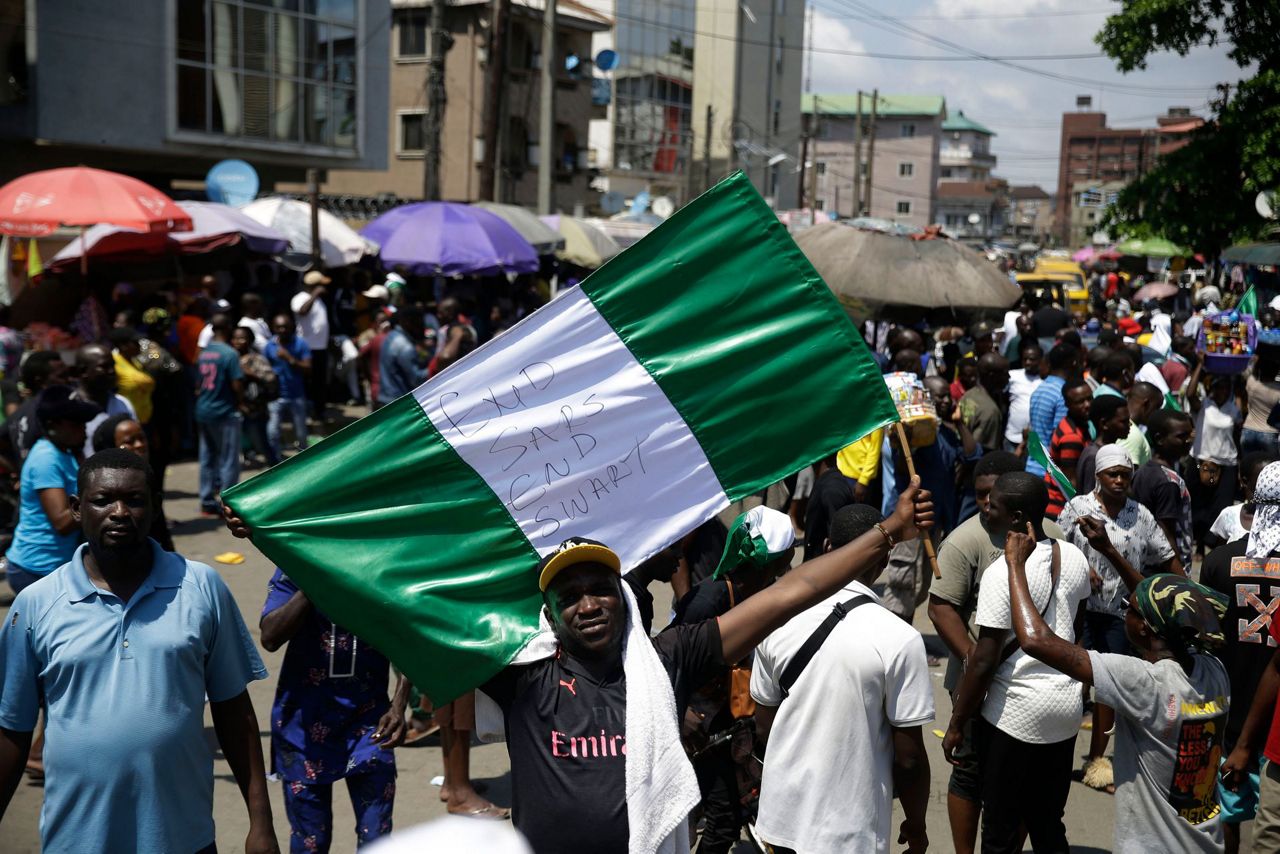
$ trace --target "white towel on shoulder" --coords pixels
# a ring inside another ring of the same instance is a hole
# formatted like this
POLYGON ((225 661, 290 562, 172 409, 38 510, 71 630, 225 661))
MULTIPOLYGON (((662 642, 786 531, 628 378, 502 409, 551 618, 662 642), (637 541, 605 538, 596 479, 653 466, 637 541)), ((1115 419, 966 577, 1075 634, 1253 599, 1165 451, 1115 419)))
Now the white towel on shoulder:
MULTIPOLYGON (((628 623, 623 645, 623 666, 626 683, 626 798, 629 828, 629 854, 688 854, 690 847, 687 818, 701 798, 695 773, 681 745, 674 695, 669 676, 643 627, 635 599, 628 583, 620 585, 627 605, 628 623)), ((501 708, 481 691, 476 692, 476 733, 483 741, 500 741, 506 736, 501 708)), ((540 621, 541 629, 512 661, 512 665, 529 664, 555 654, 558 645, 544 614, 540 621)))

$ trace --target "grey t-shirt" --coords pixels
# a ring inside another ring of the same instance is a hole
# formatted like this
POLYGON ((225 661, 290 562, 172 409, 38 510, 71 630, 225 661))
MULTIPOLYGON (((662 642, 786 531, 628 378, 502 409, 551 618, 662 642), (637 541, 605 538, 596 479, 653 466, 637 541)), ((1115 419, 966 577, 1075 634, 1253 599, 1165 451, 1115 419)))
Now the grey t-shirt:
MULTIPOLYGON (((944 539, 938 552, 940 577, 932 581, 929 593, 953 605, 968 625, 971 637, 976 639, 978 631, 973 619, 977 604, 981 575, 1004 551, 1004 540, 991 535, 983 526, 980 514, 969 518, 944 539)), ((950 693, 958 685, 964 662, 950 654, 943 687, 950 693)), ((1043 525, 1046 535, 1056 540, 1066 540, 1063 531, 1055 522, 1045 519, 1043 525)))
POLYGON ((1117 709, 1114 770, 1116 787, 1115 854, 1146 854, 1151 851, 1220 852, 1224 843, 1216 783, 1230 701, 1229 680, 1224 666, 1213 656, 1195 654, 1193 670, 1189 677, 1177 662, 1167 659, 1153 663, 1131 656, 1090 652, 1096 699, 1117 709))

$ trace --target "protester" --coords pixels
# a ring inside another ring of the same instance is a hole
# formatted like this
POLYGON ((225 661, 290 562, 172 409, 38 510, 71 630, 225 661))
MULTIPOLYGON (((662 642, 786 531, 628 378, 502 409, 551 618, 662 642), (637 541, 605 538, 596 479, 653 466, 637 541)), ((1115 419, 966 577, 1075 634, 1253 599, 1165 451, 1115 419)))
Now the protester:
MULTIPOLYGON (((437 311, 438 320, 441 325, 438 338, 439 348, 429 365, 429 374, 434 375, 474 350, 478 343, 478 337, 475 329, 467 318, 461 314, 459 302, 450 296, 440 302, 437 311)), ((415 340, 422 333, 416 325, 414 331, 415 340)), ((405 311, 406 315, 417 314, 416 310, 405 311)))
MULTIPOLYGON (((149 457, 149 449, 145 432, 140 424, 124 415, 116 415, 99 424, 91 438, 95 454, 110 448, 118 448, 136 454, 146 462, 149 457)), ((154 513, 148 535, 166 551, 171 552, 176 551, 163 508, 163 494, 158 488, 153 496, 154 513)))
POLYGON ((66 381, 69 367, 58 354, 50 351, 39 351, 29 354, 20 366, 19 373, 23 401, 6 422, 15 463, 20 466, 43 433, 37 414, 40 393, 45 387, 61 385, 66 381))
MULTIPOLYGON (((1125 351, 1110 350, 1099 355, 1094 372, 1095 379, 1100 383, 1095 389, 1094 396, 1110 395, 1125 396, 1133 384, 1136 368, 1133 361, 1125 351)), ((1094 364, 1093 354, 1090 353, 1090 364, 1094 364)))
POLYGON ((978 373, 977 366, 977 360, 971 356, 966 356, 959 361, 956 367, 955 378, 951 384, 950 391, 953 400, 958 403, 963 396, 977 384, 978 373))
POLYGON ((287 416, 293 425, 295 449, 302 451, 308 446, 306 411, 307 402, 306 393, 308 376, 315 369, 312 361, 314 354, 305 340, 296 334, 293 319, 289 314, 280 313, 273 318, 274 337, 264 349, 264 354, 277 378, 278 392, 276 399, 268 401, 267 437, 272 460, 279 461, 283 457, 282 422, 287 416))
MULTIPOLYGON (((1008 413, 1004 435, 1005 445, 1004 450, 1014 451, 1023 442, 1023 432, 1031 426, 1030 415, 1031 397, 1044 380, 1041 374, 1041 366, 1044 361, 1044 352, 1036 341, 1029 341, 1021 346, 1019 354, 1020 368, 1009 371, 1007 388, 1008 406, 1008 413)), ((1045 436, 1041 434, 1041 439, 1045 441, 1045 436)))
POLYGON ((267 357, 255 348, 255 334, 252 328, 241 325, 232 332, 231 345, 238 354, 242 373, 243 423, 243 431, 251 449, 245 452, 245 462, 256 464, 260 459, 272 466, 280 461, 280 457, 270 444, 268 430, 269 406, 272 401, 278 398, 280 389, 279 380, 267 357))
POLYGON ((1028 585, 1028 560, 1037 548, 1033 534, 1011 531, 1007 548, 1008 582, 1013 600, 1013 625, 1023 652, 1073 679, 1093 687, 1098 700, 1116 709, 1116 786, 1115 850, 1119 852, 1222 851, 1221 809, 1218 803, 1214 777, 1229 706, 1229 683, 1224 667, 1209 651, 1223 643, 1221 620, 1225 611, 1224 597, 1179 575, 1160 574, 1143 580, 1134 573, 1125 577, 1133 588, 1125 618, 1125 632, 1137 656, 1082 651, 1071 639, 1046 623, 1028 585))
MULTIPOLYGON (((1117 444, 1102 446, 1095 460, 1095 491, 1078 495, 1066 504, 1058 519, 1069 541, 1082 551, 1088 563, 1093 590, 1086 603, 1082 637, 1084 649, 1104 653, 1131 654, 1124 630, 1124 617, 1129 587, 1123 579, 1134 574, 1169 573, 1175 566, 1175 552, 1148 509, 1127 496, 1134 468, 1127 452, 1117 444)), ((1104 757, 1114 719, 1114 710, 1099 702, 1094 706, 1090 748, 1083 771, 1083 782, 1094 789, 1114 791, 1113 765, 1104 757)))
MULTIPOLYGON (((928 845, 925 816, 929 798, 929 768, 921 726, 934 718, 934 706, 923 641, 919 633, 884 610, 870 586, 887 565, 887 555, 868 562, 838 590, 788 621, 759 643, 751 678, 751 695, 759 705, 758 716, 771 721, 755 831, 775 851, 888 851, 892 838, 892 799, 898 797, 905 816, 898 839, 911 852, 924 852, 928 845), (813 638, 820 638, 818 650, 806 655, 813 638), (828 628, 834 607, 839 621, 828 628)), ((840 508, 833 520, 829 548, 840 549, 867 533, 876 534, 881 514, 865 504, 840 508)))
POLYGON ((1093 398, 1090 407, 1090 417, 1095 439, 1084 447, 1076 467, 1077 494, 1091 493, 1096 488, 1096 456, 1101 447, 1119 443, 1129 435, 1131 424, 1126 398, 1109 395, 1093 398))
MULTIPOLYGON (((1228 673, 1232 703, 1227 720, 1223 749, 1226 757, 1234 750, 1250 710, 1249 701, 1258 691, 1275 651, 1275 643, 1271 641, 1270 625, 1275 622, 1270 605, 1275 601, 1274 585, 1280 566, 1274 552, 1250 555, 1247 535, 1211 551, 1201 567, 1201 583, 1225 596, 1227 604, 1226 618, 1223 622, 1225 645, 1218 654, 1228 673)), ((1254 818, 1258 808, 1260 781, 1258 773, 1236 776, 1234 789, 1220 784, 1218 795, 1223 811, 1225 849, 1233 854, 1240 848, 1240 825, 1254 818)), ((1253 495, 1270 516, 1275 516, 1274 505, 1280 505, 1280 464, 1270 463, 1254 478, 1260 490, 1253 495)), ((1259 757, 1250 756, 1251 764, 1259 757)))
POLYGON ((1135 470, 1132 481, 1132 491, 1134 499, 1149 509, 1175 550, 1177 561, 1172 567, 1175 572, 1191 568, 1194 543, 1190 496, 1185 482, 1176 470, 1176 465, 1188 452, 1191 446, 1193 426, 1191 419, 1183 413, 1171 410, 1161 410, 1152 415, 1148 423, 1149 434, 1153 455, 1150 461, 1135 470))
POLYGON ((333 837, 332 796, 333 782, 345 780, 355 818, 357 848, 391 833, 397 767, 392 749, 402 744, 406 731, 404 714, 410 684, 401 675, 392 701, 387 698, 390 664, 383 655, 325 617, 288 576, 277 567, 270 581, 260 620, 262 645, 269 653, 286 646, 271 713, 271 774, 282 781, 292 852, 329 852, 333 837))
POLYGON ((199 497, 202 513, 206 516, 220 516, 220 492, 238 483, 240 470, 243 399, 242 373, 238 353, 228 344, 233 326, 227 314, 216 314, 212 318, 213 337, 209 345, 200 353, 197 364, 200 381, 196 391, 195 418, 199 436, 199 497))
POLYGON ((380 386, 381 350, 392 327, 392 310, 383 308, 374 313, 374 327, 364 333, 370 337, 362 344, 358 352, 358 363, 361 373, 368 382, 370 410, 375 412, 380 406, 380 386))
POLYGON ((112 354, 118 391, 134 409, 139 423, 145 425, 150 422, 153 411, 152 397, 156 384, 155 379, 144 370, 139 360, 141 355, 140 336, 131 328, 116 328, 111 331, 110 338, 114 348, 112 354))
POLYGON ((377 401, 381 407, 408 393, 427 379, 428 371, 416 342, 421 340, 423 332, 421 314, 415 310, 408 309, 397 313, 395 327, 391 329, 381 347, 379 376, 380 382, 377 401))
POLYGON ((982 451, 968 427, 960 417, 955 402, 950 398, 947 381, 943 378, 935 376, 925 378, 924 383, 935 409, 938 420, 936 441, 939 446, 944 466, 949 462, 954 480, 954 489, 958 502, 955 525, 975 515, 978 509, 974 497, 972 483, 973 466, 982 456, 982 451))
POLYGON ((116 393, 117 379, 113 355, 107 347, 97 344, 84 345, 76 351, 74 367, 79 379, 72 397, 94 404, 100 411, 87 424, 83 452, 84 458, 92 454, 91 436, 96 427, 110 416, 124 414, 137 421, 138 416, 132 404, 124 397, 116 393))
POLYGON ((143 535, 151 526, 154 476, 139 455, 109 448, 90 458, 80 469, 71 512, 87 543, 44 581, 20 592, 0 630, 0 819, 10 804, 40 709, 45 712, 47 772, 41 821, 41 846, 47 852, 94 850, 111 851, 214 851, 213 758, 204 723, 207 698, 215 738, 240 787, 249 816, 246 852, 277 852, 256 716, 246 685, 267 676, 233 597, 214 569, 160 549, 143 535))
MULTIPOLYGON (((940 576, 931 587, 928 614, 939 636, 947 646, 950 653, 943 685, 954 701, 965 661, 974 649, 979 635, 974 619, 983 572, 1003 553, 1003 537, 989 530, 990 493, 1001 475, 1022 470, 1021 460, 1013 454, 1001 451, 985 455, 975 468, 973 483, 979 514, 965 521, 943 541, 938 553, 940 576)), ((954 850, 959 854, 970 854, 974 851, 979 827, 981 796, 979 765, 970 722, 962 731, 962 740, 953 752, 954 763, 948 785, 947 808, 954 850)), ((1043 523, 1044 530, 1053 539, 1063 539, 1063 533, 1056 523, 1046 518, 1043 523)))
POLYGON ((264 350, 272 335, 272 331, 267 321, 263 316, 264 308, 264 302, 261 295, 253 292, 247 292, 241 296, 241 316, 236 326, 249 329, 252 335, 254 349, 260 353, 264 350))
MULTIPOLYGON (((1048 373, 1044 380, 1032 393, 1029 405, 1029 426, 1044 443, 1057 427, 1068 414, 1063 392, 1067 381, 1079 373, 1079 350, 1059 342, 1050 350, 1047 357, 1048 373)), ((1033 458, 1028 458, 1026 468, 1031 474, 1045 474, 1043 466, 1033 458)))
POLYGON ((1247 414, 1243 425, 1239 449, 1241 453, 1264 451, 1275 457, 1280 457, 1280 427, 1272 425, 1272 415, 1280 403, 1280 346, 1259 343, 1252 367, 1245 380, 1244 393, 1247 414))
POLYGON ((1142 381, 1136 381, 1125 395, 1131 422, 1129 433, 1119 442, 1130 454, 1137 465, 1144 465, 1151 457, 1150 443, 1145 434, 1151 416, 1162 408, 1164 401, 1163 393, 1156 385, 1142 381))
MULTIPOLYGON (((955 750, 963 743, 963 730, 972 718, 981 769, 982 846, 983 852, 1020 852, 1024 829, 1036 851, 1067 851, 1067 838, 1062 818, 1070 786, 1075 737, 1079 725, 1081 701, 1080 688, 1071 678, 1032 659, 1010 636, 1012 603, 1004 557, 999 557, 983 575, 976 616, 980 632, 957 691, 953 714, 943 742, 945 758, 955 764, 955 750)), ((1023 471, 1002 475, 992 490, 987 514, 989 530, 997 536, 1016 530, 1030 530, 1034 537, 1034 574, 1038 597, 1035 606, 1062 636, 1073 639, 1077 610, 1089 594, 1088 566, 1082 553, 1072 544, 1049 539, 1042 526, 1048 498, 1043 480, 1023 471)))
POLYGON ((1186 394, 1187 407, 1194 417, 1194 440, 1191 450, 1192 464, 1188 466, 1186 479, 1192 496, 1194 534, 1197 545, 1202 544, 1210 526, 1233 501, 1238 484, 1239 439, 1244 418, 1233 397, 1233 377, 1226 375, 1214 375, 1205 378, 1208 394, 1203 400, 1200 394, 1201 364, 1192 371, 1186 394))
POLYGON ((6 555, 8 584, 17 593, 67 562, 79 543, 79 527, 73 516, 71 499, 76 493, 76 479, 85 442, 86 423, 98 415, 98 409, 90 403, 75 399, 67 386, 49 386, 41 393, 36 411, 43 435, 35 444, 22 465, 19 521, 6 555))
POLYGON ((967 391, 959 401, 959 411, 964 422, 980 445, 988 452, 1002 449, 1007 408, 1005 392, 1009 379, 1008 363, 1004 358, 993 353, 985 353, 978 361, 978 380, 976 385, 967 391))
POLYGON ((1224 508, 1214 522, 1206 536, 1206 544, 1211 548, 1226 543, 1231 543, 1248 537, 1257 509, 1254 499, 1256 484, 1262 469, 1275 460, 1273 456, 1265 452, 1254 452, 1244 457, 1239 468, 1239 486, 1241 503, 1224 508))
POLYGON ((311 270, 303 276, 303 289, 293 296, 290 302, 290 308, 297 322, 296 334, 307 346, 310 352, 310 370, 307 376, 307 396, 312 406, 312 417, 319 422, 323 422, 328 399, 330 327, 328 311, 325 300, 332 280, 319 270, 311 270))
MULTIPOLYGON (((903 494, 892 516, 848 545, 796 568, 742 606, 715 620, 669 629, 650 642, 640 622, 631 587, 619 583, 620 560, 606 545, 571 539, 542 559, 537 572, 551 630, 525 647, 526 652, 482 688, 502 711, 511 764, 515 824, 538 852, 625 851, 633 834, 655 848, 655 840, 673 839, 673 851, 688 847, 686 816, 698 799, 697 780, 678 739, 677 723, 692 690, 726 662, 736 661, 792 617, 832 595, 900 540, 932 525, 930 496, 915 483, 903 494), (589 760, 585 753, 593 743, 597 752, 589 760)), ((248 535, 242 521, 233 516, 227 521, 235 534, 248 535)))
MULTIPOLYGON (((1088 384, 1082 380, 1063 387, 1062 395, 1067 406, 1067 415, 1061 420, 1052 433, 1048 448, 1050 458, 1075 492, 1079 492, 1078 463, 1087 443, 1090 430, 1089 415, 1093 400, 1088 384)), ((1057 519, 1067 499, 1053 474, 1046 471, 1044 477, 1049 496, 1048 518, 1057 519)))

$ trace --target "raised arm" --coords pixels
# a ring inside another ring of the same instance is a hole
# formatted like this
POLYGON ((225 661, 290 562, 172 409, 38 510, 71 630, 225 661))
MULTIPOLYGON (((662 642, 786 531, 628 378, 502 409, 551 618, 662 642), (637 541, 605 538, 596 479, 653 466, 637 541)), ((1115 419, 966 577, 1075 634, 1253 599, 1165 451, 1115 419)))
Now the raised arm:
POLYGON ((1130 592, 1142 581, 1143 576, 1115 547, 1107 534, 1104 522, 1090 516, 1076 518, 1076 524, 1097 553, 1111 563, 1130 592))
POLYGON ((1034 550, 1036 541, 1029 523, 1026 533, 1010 532, 1006 540, 1006 562, 1008 566, 1013 628, 1024 652, 1080 682, 1091 685, 1093 676, 1091 660, 1084 649, 1055 635, 1041 616, 1029 591, 1025 563, 1034 550))
POLYGON ((718 618, 724 661, 739 661, 770 633, 797 614, 822 601, 859 575, 865 568, 882 559, 894 544, 910 538, 933 526, 933 508, 930 493, 920 489, 918 476, 903 493, 893 514, 881 522, 882 531, 878 527, 842 547, 805 563, 785 575, 778 581, 718 618))

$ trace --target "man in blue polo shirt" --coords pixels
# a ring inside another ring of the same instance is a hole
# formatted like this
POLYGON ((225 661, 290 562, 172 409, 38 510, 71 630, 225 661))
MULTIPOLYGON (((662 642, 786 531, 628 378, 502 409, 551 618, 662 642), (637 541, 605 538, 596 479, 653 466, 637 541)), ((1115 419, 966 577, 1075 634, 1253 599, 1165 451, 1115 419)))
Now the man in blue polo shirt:
POLYGON ((95 453, 80 469, 72 511, 86 539, 69 562, 19 593, 0 629, 0 821, 16 789, 40 708, 46 712, 46 785, 40 822, 43 852, 124 851, 206 852, 214 850, 212 755, 202 728, 206 695, 219 745, 242 791, 250 818, 246 852, 277 852, 256 716, 245 686, 267 676, 229 590, 212 568, 164 551, 145 535, 151 525, 154 475, 141 457, 118 448, 95 453))

